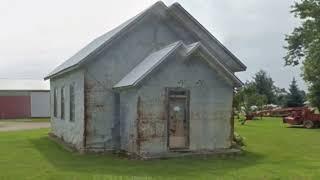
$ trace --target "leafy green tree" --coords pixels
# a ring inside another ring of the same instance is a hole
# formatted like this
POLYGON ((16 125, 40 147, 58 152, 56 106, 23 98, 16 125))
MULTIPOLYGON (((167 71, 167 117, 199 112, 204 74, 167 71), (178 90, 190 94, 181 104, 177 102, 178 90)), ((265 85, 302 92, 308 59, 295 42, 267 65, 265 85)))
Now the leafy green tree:
POLYGON ((287 101, 286 106, 289 107, 302 107, 304 104, 304 98, 303 91, 299 90, 298 86, 295 79, 294 77, 290 85, 289 90, 289 94, 287 96, 287 101))
POLYGON ((265 95, 267 99, 267 103, 270 104, 275 102, 275 95, 274 91, 275 85, 274 87, 274 82, 270 76, 268 75, 266 71, 262 70, 258 71, 253 78, 257 93, 261 95, 265 95))
POLYGON ((286 88, 283 88, 275 87, 275 104, 276 104, 283 107, 284 105, 285 107, 287 102, 287 98, 288 92, 284 89, 286 88))
POLYGON ((254 106, 256 106, 261 110, 263 106, 267 103, 267 97, 264 95, 258 94, 257 91, 256 86, 254 82, 246 82, 244 85, 244 86, 237 90, 236 95, 235 93, 234 104, 235 108, 239 111, 244 110, 244 113, 247 115, 251 113, 252 111, 251 107, 254 106))
POLYGON ((318 108, 318 111, 320 111, 320 83, 314 83, 309 89, 309 91, 308 98, 310 102, 313 106, 318 108))
POLYGON ((240 113, 242 107, 244 108, 246 112, 249 111, 249 107, 250 107, 253 105, 255 105, 254 100, 254 98, 250 98, 256 93, 255 85, 251 82, 246 82, 241 88, 237 89, 234 99, 234 108, 236 108, 240 113))
POLYGON ((320 77, 320 16, 320 0, 302 0, 296 2, 292 7, 292 13, 294 13, 295 17, 299 18, 302 22, 300 26, 295 28, 291 34, 286 36, 286 40, 288 44, 285 48, 287 49, 287 55, 283 58, 285 58, 286 65, 292 65, 294 66, 303 63, 303 76, 304 80, 308 83, 309 87, 309 93, 308 97, 312 105, 320 109, 320 95, 319 91, 320 77))

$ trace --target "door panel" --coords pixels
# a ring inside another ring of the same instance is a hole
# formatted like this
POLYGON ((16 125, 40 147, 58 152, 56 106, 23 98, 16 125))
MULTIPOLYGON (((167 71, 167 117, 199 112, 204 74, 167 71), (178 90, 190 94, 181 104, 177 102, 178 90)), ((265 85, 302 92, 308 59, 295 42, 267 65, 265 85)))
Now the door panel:
POLYGON ((174 149, 183 149, 188 148, 188 128, 187 115, 186 117, 187 111, 187 106, 186 108, 187 102, 187 98, 182 98, 170 97, 169 100, 169 148, 174 149))

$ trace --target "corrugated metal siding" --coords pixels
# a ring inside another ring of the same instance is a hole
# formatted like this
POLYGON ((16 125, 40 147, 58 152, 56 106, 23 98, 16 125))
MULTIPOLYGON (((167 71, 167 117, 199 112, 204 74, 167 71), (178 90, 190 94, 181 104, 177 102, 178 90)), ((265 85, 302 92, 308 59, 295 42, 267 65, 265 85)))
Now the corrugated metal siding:
POLYGON ((1 119, 20 118, 26 118, 31 116, 30 97, 31 96, 0 96, 0 117, 1 119))
POLYGON ((48 92, 32 92, 30 93, 31 101, 31 116, 34 117, 49 117, 50 115, 50 93, 48 92))

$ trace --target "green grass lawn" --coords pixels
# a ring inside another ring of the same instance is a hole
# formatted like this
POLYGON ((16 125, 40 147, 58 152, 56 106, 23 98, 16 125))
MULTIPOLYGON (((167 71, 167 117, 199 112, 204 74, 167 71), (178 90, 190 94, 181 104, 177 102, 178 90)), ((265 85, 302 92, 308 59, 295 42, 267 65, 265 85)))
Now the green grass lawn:
POLYGON ((145 180, 158 179, 190 179, 194 180, 203 179, 313 179, 320 179, 320 129, 289 128, 283 125, 280 119, 270 119, 252 121, 243 126, 237 124, 236 131, 246 138, 247 146, 244 155, 233 157, 189 157, 160 160, 141 161, 135 160, 129 160, 111 155, 82 155, 65 151, 64 149, 47 138, 48 129, 34 130, 30 131, 4 132, 0 132, 0 179, 66 179, 70 180, 81 179, 92 179, 96 180, 109 179, 124 180, 128 179, 132 180, 141 179, 145 180))

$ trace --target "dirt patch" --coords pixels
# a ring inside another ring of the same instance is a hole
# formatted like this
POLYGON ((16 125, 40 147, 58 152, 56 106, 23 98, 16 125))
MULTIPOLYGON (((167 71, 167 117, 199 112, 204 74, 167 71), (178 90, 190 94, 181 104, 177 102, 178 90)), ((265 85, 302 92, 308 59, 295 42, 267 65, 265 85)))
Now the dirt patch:
POLYGON ((28 122, 10 121, 0 121, 0 132, 7 131, 11 131, 26 130, 33 129, 48 128, 50 127, 50 123, 48 122, 28 122))

